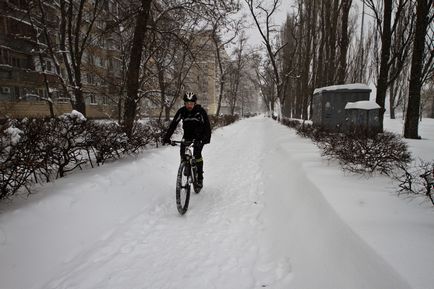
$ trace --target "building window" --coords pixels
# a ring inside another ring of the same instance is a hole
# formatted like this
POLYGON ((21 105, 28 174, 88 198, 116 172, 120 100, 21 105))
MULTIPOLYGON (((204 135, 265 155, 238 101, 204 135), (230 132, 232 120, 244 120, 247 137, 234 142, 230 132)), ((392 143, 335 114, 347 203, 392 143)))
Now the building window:
POLYGON ((93 65, 94 63, 94 59, 92 55, 93 54, 88 54, 88 64, 93 65))
POLYGON ((12 57, 12 66, 18 67, 22 67, 20 65, 20 59, 15 57, 12 57))
POLYGON ((90 97, 90 104, 92 104, 96 105, 97 104, 96 97, 95 95, 91 94, 90 97))
POLYGON ((95 56, 95 64, 99 67, 104 67, 105 69, 105 62, 106 62, 104 58, 100 56, 95 56))
POLYGON ((52 65, 51 61, 47 60, 46 63, 46 70, 50 72, 52 72, 52 65))
POLYGON ((89 84, 93 84, 94 82, 94 77, 91 73, 87 73, 86 76, 88 85, 89 84))

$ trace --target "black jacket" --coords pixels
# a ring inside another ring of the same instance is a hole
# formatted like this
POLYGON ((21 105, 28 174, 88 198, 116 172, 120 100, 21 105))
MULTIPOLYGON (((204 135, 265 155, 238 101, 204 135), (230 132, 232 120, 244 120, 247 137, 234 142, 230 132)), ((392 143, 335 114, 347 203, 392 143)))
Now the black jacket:
POLYGON ((211 129, 209 119, 206 111, 200 105, 196 104, 190 112, 186 107, 182 107, 178 110, 173 119, 166 134, 165 139, 170 139, 178 124, 182 119, 183 125, 184 134, 183 138, 186 140, 201 140, 204 144, 210 143, 211 135, 211 129))

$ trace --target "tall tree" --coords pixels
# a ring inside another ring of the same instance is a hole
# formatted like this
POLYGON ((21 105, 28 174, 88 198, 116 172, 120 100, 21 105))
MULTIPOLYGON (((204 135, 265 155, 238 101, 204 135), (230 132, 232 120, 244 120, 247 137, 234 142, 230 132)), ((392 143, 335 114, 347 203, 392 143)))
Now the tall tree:
POLYGON ((85 51, 88 46, 91 39, 94 24, 101 12, 103 7, 101 0, 95 0, 91 5, 85 0, 60 0, 60 28, 59 32, 60 48, 63 58, 63 64, 66 69, 69 89, 72 90, 73 97, 72 102, 73 108, 86 115, 85 95, 83 91, 82 74, 82 62, 85 51))
POLYGON ((212 20, 212 27, 210 36, 215 49, 215 53, 219 72, 218 76, 219 80, 219 94, 216 113, 216 116, 220 115, 220 112, 226 84, 229 62, 226 56, 225 46, 233 41, 236 37, 239 31, 241 22, 237 21, 228 21, 228 19, 223 17, 223 15, 219 15, 218 18, 212 20), (227 37, 229 35, 224 41, 222 36, 226 34, 227 37))
POLYGON ((389 84, 389 71, 391 63, 391 52, 392 34, 395 33, 398 23, 409 0, 383 0, 382 7, 373 0, 365 0, 365 2, 369 8, 373 11, 377 25, 377 29, 379 32, 381 39, 381 53, 379 61, 379 71, 376 84, 377 86, 376 102, 380 105, 380 129, 383 130, 383 124, 385 109, 385 103, 386 95, 389 84), (381 17, 381 9, 383 13, 381 17))
MULTIPOLYGON (((404 137, 407 138, 416 139, 420 138, 418 132, 418 128, 420 112, 420 100, 423 81, 424 59, 425 43, 427 28, 430 23, 433 19, 429 14, 433 4, 433 0, 417 0, 416 17, 416 27, 414 39, 409 88, 409 95, 408 104, 404 128, 404 137)), ((432 58, 431 58, 428 66, 432 62, 432 58)))
POLYGON ((349 44, 348 25, 349 14, 352 2, 352 0, 342 0, 341 9, 342 13, 341 28, 339 46, 339 62, 337 80, 337 84, 344 84, 346 79, 347 71, 347 52, 349 44))
POLYGON ((125 103, 123 126, 127 136, 131 136, 133 132, 133 127, 139 100, 138 89, 139 91, 139 80, 143 46, 147 27, 146 28, 151 8, 152 0, 141 0, 140 2, 139 11, 137 15, 136 22, 134 29, 133 39, 131 49, 129 62, 127 72, 127 97, 125 103))
POLYGON ((388 0, 384 0, 383 15, 383 22, 381 36, 381 51, 380 66, 380 70, 377 82, 377 89, 376 102, 381 106, 380 113, 380 122, 381 130, 383 130, 383 122, 385 110, 385 102, 387 87, 389 68, 388 61, 389 63, 391 40, 391 29, 392 7, 392 1, 388 0))
POLYGON ((274 111, 276 101, 279 100, 280 104, 284 104, 283 85, 277 59, 279 53, 283 46, 277 47, 273 47, 272 39, 274 30, 272 22, 272 18, 279 6, 280 0, 273 0, 271 5, 268 7, 264 6, 264 1, 259 2, 252 0, 245 0, 251 15, 261 36, 263 43, 265 46, 273 74, 272 80, 274 84, 275 88, 275 94, 270 103, 269 107, 271 111, 274 111), (261 16, 265 18, 263 23, 261 23, 261 16))
POLYGON ((238 47, 234 51, 233 55, 235 59, 231 62, 229 74, 230 75, 229 80, 229 92, 227 97, 229 103, 231 116, 235 114, 235 110, 237 103, 239 100, 239 90, 241 82, 242 76, 242 72, 245 66, 247 61, 246 56, 244 52, 246 39, 243 33, 239 38, 238 47))

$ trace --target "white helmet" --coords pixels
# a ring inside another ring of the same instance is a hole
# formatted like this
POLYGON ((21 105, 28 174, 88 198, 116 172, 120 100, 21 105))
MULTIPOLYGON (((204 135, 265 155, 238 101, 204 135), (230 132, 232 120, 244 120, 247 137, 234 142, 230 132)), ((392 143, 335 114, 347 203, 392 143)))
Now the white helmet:
POLYGON ((189 92, 185 93, 183 98, 184 102, 196 102, 197 100, 197 96, 192 92, 189 92))

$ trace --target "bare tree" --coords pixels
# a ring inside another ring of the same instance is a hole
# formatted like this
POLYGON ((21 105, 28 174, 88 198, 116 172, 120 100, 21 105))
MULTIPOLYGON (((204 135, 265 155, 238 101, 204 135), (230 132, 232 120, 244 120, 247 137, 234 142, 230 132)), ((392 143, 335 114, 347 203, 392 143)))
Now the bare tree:
POLYGON ((377 80, 377 89, 376 102, 381 106, 380 115, 380 126, 383 131, 383 122, 385 110, 385 104, 386 94, 389 84, 389 71, 391 63, 391 52, 392 36, 396 31, 399 21, 403 14, 404 9, 406 8, 409 0, 398 0, 394 1, 388 0, 384 0, 382 6, 377 3, 373 0, 365 0, 365 2, 374 14, 375 20, 377 24, 377 29, 381 37, 381 55, 379 59, 379 72, 377 80))
POLYGON ((339 65, 337 79, 337 84, 344 84, 345 82, 347 70, 347 52, 349 44, 348 25, 349 14, 352 2, 352 0, 342 0, 341 9, 342 13, 341 28, 339 46, 339 53, 340 51, 339 60, 339 65))
POLYGON ((69 88, 72 92, 73 96, 72 103, 74 109, 86 115, 85 97, 83 92, 82 73, 82 62, 85 51, 91 39, 94 24, 103 8, 101 0, 96 0, 90 4, 85 0, 76 1, 72 0, 60 0, 60 48, 63 58, 63 65, 66 69, 69 88))
POLYGON ((395 120, 396 116, 396 109, 400 107, 404 108, 407 105, 406 100, 408 92, 408 84, 409 70, 406 66, 401 72, 391 84, 389 88, 389 100, 390 118, 395 120))
MULTIPOLYGON (((156 75, 160 90, 160 98, 156 103, 161 107, 159 120, 164 112, 165 116, 165 120, 169 120, 171 110, 179 97, 187 79, 188 74, 195 63, 198 55, 207 43, 198 39, 203 33, 205 26, 201 27, 198 24, 198 19, 190 14, 186 6, 175 9, 169 12, 159 11, 160 15, 156 18, 152 20, 152 36, 153 41, 150 41, 147 54, 152 55, 153 62, 156 69, 156 75), (166 18, 163 14, 169 14, 166 18)), ((162 9, 167 9, 167 7, 158 7, 162 9)), ((152 64, 150 68, 152 71, 152 64)))
POLYGON ((375 32, 373 30, 369 30, 366 37, 363 36, 355 40, 355 45, 350 51, 350 59, 348 65, 347 79, 349 83, 367 83, 369 78, 369 69, 371 66, 368 62, 366 56, 366 52, 372 50, 372 46, 374 42, 375 37, 374 36, 375 32))
MULTIPOLYGON (((427 27, 433 21, 434 13, 430 14, 431 9, 433 4, 433 0, 417 0, 416 17, 416 24, 411 67, 408 104, 404 128, 404 137, 414 139, 419 139, 418 128, 420 113, 420 98, 424 75, 424 67, 425 44, 427 33, 427 27)), ((428 58, 428 63, 425 63, 428 67, 431 67, 434 52, 431 52, 431 57, 428 58)))
POLYGON ((225 50, 225 46, 230 43, 236 38, 239 31, 241 22, 239 21, 229 21, 221 15, 219 15, 218 18, 212 20, 211 39, 215 49, 215 53, 219 70, 219 94, 216 115, 220 115, 220 112, 225 89, 226 81, 228 70, 229 59, 225 50), (234 33, 227 38, 223 39, 222 35, 226 35, 232 32, 234 33))
POLYGON ((273 47, 272 39, 274 28, 272 23, 272 19, 273 15, 277 10, 279 6, 280 0, 273 0, 271 5, 268 7, 264 6, 265 1, 245 0, 251 14, 265 46, 273 74, 272 75, 272 81, 275 87, 275 95, 270 99, 269 110, 274 111, 276 102, 278 99, 282 105, 284 103, 283 86, 281 75, 277 61, 278 55, 283 46, 277 47, 273 47), (261 23, 261 17, 265 17, 264 21, 265 22, 261 23))
POLYGON ((133 131, 133 126, 136 115, 137 106, 139 101, 139 97, 138 93, 139 87, 140 66, 142 58, 142 53, 148 21, 152 0, 141 0, 140 2, 139 11, 137 15, 130 55, 127 73, 127 97, 125 102, 125 106, 123 124, 126 134, 130 137, 133 131))
POLYGON ((414 11, 412 2, 408 2, 406 8, 402 11, 402 15, 398 20, 396 30, 392 36, 390 65, 388 81, 389 91, 389 100, 390 118, 395 119, 395 108, 401 104, 406 90, 408 87, 407 79, 408 75, 409 56, 414 27, 414 11))
MULTIPOLYGON (((151 9, 152 0, 141 0, 138 9, 136 24, 134 30, 133 38, 127 75, 127 98, 125 102, 124 123, 123 125, 127 135, 131 135, 135 118, 137 113, 137 106, 141 96, 139 95, 140 79, 139 81, 140 75, 142 59, 142 53, 144 46, 144 41, 146 36, 147 26, 151 9)), ((164 2, 163 4, 169 7, 166 11, 170 10, 183 9, 188 8, 195 17, 204 20, 208 19, 209 15, 221 13, 225 13, 238 6, 236 1, 226 2, 228 1, 219 0, 212 3, 205 1, 180 1, 164 2)))
POLYGON ((298 73, 298 68, 296 56, 299 50, 300 41, 299 41, 295 34, 297 27, 297 18, 293 15, 288 15, 282 32, 281 41, 286 44, 282 51, 282 72, 288 80, 284 83, 283 92, 285 96, 285 101, 282 112, 284 116, 289 117, 296 116, 294 111, 296 100, 295 83, 296 77, 295 77, 298 73))
POLYGON ((40 67, 43 75, 45 88, 47 93, 47 97, 39 96, 48 103, 50 113, 50 117, 54 117, 53 99, 52 96, 49 77, 47 71, 46 62, 44 58, 48 54, 46 50, 47 43, 41 42, 41 36, 48 36, 48 33, 43 33, 43 31, 49 29, 45 22, 44 24, 43 9, 38 9, 43 6, 43 3, 39 0, 37 4, 32 1, 25 2, 26 8, 26 12, 28 20, 32 28, 33 34, 33 40, 35 44, 35 50, 37 51, 40 67))
POLYGON ((242 76, 242 72, 246 64, 247 60, 244 52, 246 41, 244 34, 242 34, 239 39, 238 43, 238 47, 234 51, 235 60, 231 62, 229 74, 230 75, 229 80, 229 92, 227 96, 228 102, 229 102, 230 110, 231 115, 234 115, 236 106, 239 99, 239 90, 242 76))

